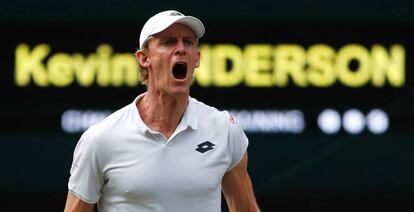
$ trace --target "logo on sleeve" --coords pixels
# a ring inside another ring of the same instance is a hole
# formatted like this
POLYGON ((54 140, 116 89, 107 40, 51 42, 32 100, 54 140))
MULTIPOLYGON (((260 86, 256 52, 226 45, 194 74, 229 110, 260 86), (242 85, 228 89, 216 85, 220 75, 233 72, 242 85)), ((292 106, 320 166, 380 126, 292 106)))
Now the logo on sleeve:
POLYGON ((204 153, 210 150, 214 149, 215 144, 212 143, 208 141, 201 143, 197 145, 199 147, 195 149, 197 151, 201 153, 204 153))
POLYGON ((235 117, 231 114, 228 115, 230 115, 229 118, 229 122, 233 124, 236 124, 237 122, 235 117))

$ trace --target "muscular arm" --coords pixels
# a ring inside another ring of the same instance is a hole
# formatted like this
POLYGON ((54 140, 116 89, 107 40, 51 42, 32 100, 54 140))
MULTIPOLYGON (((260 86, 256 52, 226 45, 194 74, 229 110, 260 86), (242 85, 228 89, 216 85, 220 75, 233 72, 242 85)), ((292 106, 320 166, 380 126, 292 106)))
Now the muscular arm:
POLYGON ((66 203, 65 207, 64 212, 92 212, 94 207, 94 204, 90 204, 83 201, 79 198, 72 194, 73 193, 68 192, 67 200, 66 203))
POLYGON ((238 165, 224 175, 222 182, 222 186, 223 192, 227 202, 229 210, 232 212, 258 212, 259 210, 256 201, 254 197, 252 185, 250 177, 247 171, 247 165, 248 161, 247 154, 246 152, 242 159, 238 165))

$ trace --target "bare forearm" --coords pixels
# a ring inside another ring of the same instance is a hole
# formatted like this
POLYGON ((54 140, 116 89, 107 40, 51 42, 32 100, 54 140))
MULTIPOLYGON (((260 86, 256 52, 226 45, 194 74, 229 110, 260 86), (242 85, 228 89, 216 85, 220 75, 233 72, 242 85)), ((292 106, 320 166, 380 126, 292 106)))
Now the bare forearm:
POLYGON ((228 207, 230 212, 259 212, 260 210, 258 206, 252 190, 251 186, 247 185, 245 185, 243 189, 244 190, 246 191, 242 192, 234 191, 229 191, 229 189, 224 190, 223 192, 227 202, 228 207), (236 192, 239 194, 237 195, 233 195, 235 194, 231 192, 236 192))
POLYGON ((87 203, 83 201, 82 200, 71 193, 69 191, 67 198, 66 204, 65 207, 64 212, 93 212, 93 209, 94 205, 92 204, 87 203))
POLYGON ((230 212, 256 212, 260 211, 256 202, 254 195, 252 183, 249 175, 247 171, 247 154, 245 154, 241 162, 234 168, 225 174, 223 178, 222 183, 223 192, 227 202, 230 212))

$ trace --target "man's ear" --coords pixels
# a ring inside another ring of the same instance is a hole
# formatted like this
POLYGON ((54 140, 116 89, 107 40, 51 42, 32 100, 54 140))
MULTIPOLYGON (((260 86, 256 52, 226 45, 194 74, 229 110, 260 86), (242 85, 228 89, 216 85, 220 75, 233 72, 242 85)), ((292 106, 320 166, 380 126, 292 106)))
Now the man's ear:
POLYGON ((144 51, 142 50, 138 50, 135 54, 136 58, 141 66, 145 68, 148 68, 150 64, 149 58, 148 57, 144 51))
POLYGON ((195 68, 199 68, 200 64, 200 59, 201 55, 199 49, 197 52, 195 64, 195 68))

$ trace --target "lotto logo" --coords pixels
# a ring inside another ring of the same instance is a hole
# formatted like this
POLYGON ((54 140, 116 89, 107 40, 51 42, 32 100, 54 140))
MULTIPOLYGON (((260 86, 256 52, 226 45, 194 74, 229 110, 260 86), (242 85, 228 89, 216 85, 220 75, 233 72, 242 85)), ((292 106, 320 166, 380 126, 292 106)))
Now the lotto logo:
POLYGON ((196 145, 199 147, 195 149, 197 151, 201 153, 204 153, 210 150, 214 149, 215 144, 212 143, 208 141, 204 142, 200 144, 196 145))

